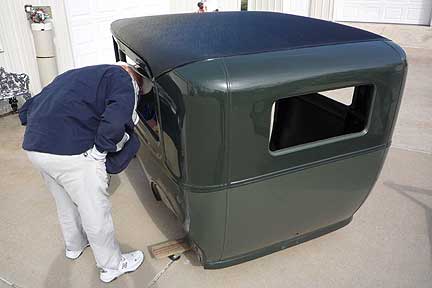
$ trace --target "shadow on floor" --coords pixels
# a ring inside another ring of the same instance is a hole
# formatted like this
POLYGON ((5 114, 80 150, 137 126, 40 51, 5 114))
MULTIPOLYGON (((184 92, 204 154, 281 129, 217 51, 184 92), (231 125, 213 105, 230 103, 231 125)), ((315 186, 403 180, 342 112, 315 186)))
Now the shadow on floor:
POLYGON ((109 177, 108 188, 108 192, 111 197, 117 190, 121 183, 120 177, 116 174, 114 175, 110 175, 109 177))
MULTIPOLYGON (((96 265, 91 249, 87 248, 84 252, 86 254, 90 253, 94 266, 85 265, 81 267, 76 267, 76 265, 81 265, 85 263, 79 263, 84 254, 78 260, 70 260, 65 257, 63 249, 51 264, 45 283, 44 287, 71 287, 76 285, 75 280, 71 278, 72 269, 92 269, 92 275, 85 287, 102 287, 100 288, 109 287, 145 287, 153 278, 156 272, 148 259, 145 260, 141 267, 136 272, 138 273, 130 273, 127 278, 123 276, 107 284, 100 281, 99 276, 99 270, 96 265), (128 285, 132 281, 134 285, 128 285)), ((112 195, 116 192, 121 183, 121 178, 117 175, 111 175, 108 189, 108 193, 112 195)), ((120 245, 121 251, 133 251, 133 248, 125 244, 119 243, 120 245)), ((152 286, 152 288, 156 288, 158 287, 157 283, 152 286)), ((151 199, 146 200, 150 201, 151 199)))
MULTIPOLYGON (((165 236, 169 240, 182 238, 184 235, 183 227, 176 217, 165 205, 162 201, 156 201, 150 187, 148 180, 137 159, 134 159, 129 165, 125 172, 125 173, 134 189, 140 201, 150 216, 152 220, 158 228, 165 236)), ((184 254, 184 258, 185 256, 193 266, 201 266, 195 254, 191 251, 184 254)))
MULTIPOLYGON (((150 262, 145 260, 143 264, 139 267, 137 271, 118 278, 109 283, 103 283, 99 278, 99 271, 94 263, 95 266, 89 266, 87 264, 85 269, 92 269, 92 274, 88 283, 82 283, 84 287, 100 288, 121 287, 147 287, 147 285, 153 278, 156 273, 150 262)), ((50 288, 71 287, 76 286, 76 280, 72 279, 71 275, 75 265, 81 265, 85 263, 79 263, 84 254, 78 260, 70 260, 65 257, 63 249, 52 263, 50 267, 49 272, 45 281, 44 287, 50 288)), ((121 251, 133 251, 132 247, 120 243, 121 251)), ((86 254, 90 253, 93 261, 94 261, 93 255, 91 249, 87 248, 84 252, 86 254)), ((151 288, 156 288, 159 286, 155 283, 151 288)), ((80 267, 80 269, 84 269, 84 267, 80 267)))
POLYGON ((404 185, 397 184, 391 181, 387 181, 383 183, 386 186, 397 192, 403 196, 407 198, 421 207, 425 210, 425 214, 428 232, 428 235, 430 247, 430 258, 432 263, 432 208, 422 202, 418 200, 412 195, 419 194, 428 196, 432 196, 432 189, 426 189, 412 186, 404 185))

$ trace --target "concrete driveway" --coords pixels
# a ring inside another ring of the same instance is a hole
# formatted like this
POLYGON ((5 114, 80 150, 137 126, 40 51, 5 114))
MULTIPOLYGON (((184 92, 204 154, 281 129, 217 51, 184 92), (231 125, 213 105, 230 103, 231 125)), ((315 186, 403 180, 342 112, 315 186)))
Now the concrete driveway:
MULTIPOLYGON (((242 264, 220 270, 205 270, 197 264, 195 256, 189 252, 178 261, 173 263, 152 287, 369 287, 432 287, 432 133, 430 113, 432 106, 430 95, 432 88, 432 53, 423 48, 407 48, 410 64, 409 76, 394 139, 395 146, 400 147, 391 149, 382 173, 371 195, 348 226, 332 233, 294 247, 242 264)), ((67 260, 64 256, 64 248, 53 199, 45 187, 40 176, 31 166, 20 146, 24 129, 19 125, 17 115, 0 118, 0 288, 14 286, 24 288, 55 287, 147 287, 156 274, 169 264, 169 259, 159 260, 151 259, 146 247, 152 244, 181 236, 181 228, 175 218, 163 204, 155 201, 145 178, 136 161, 123 173, 113 179, 112 188, 113 215, 117 234, 123 250, 140 249, 145 251, 146 259, 142 267, 136 272, 122 277, 109 284, 100 283, 91 250, 87 249, 77 261, 67 260)))

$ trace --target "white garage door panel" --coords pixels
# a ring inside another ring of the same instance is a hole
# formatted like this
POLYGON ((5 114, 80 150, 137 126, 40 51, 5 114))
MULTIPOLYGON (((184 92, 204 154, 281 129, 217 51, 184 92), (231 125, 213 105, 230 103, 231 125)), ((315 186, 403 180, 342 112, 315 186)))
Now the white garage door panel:
POLYGON ((403 9, 401 8, 386 8, 384 17, 387 19, 400 20, 402 17, 403 13, 403 9))
POLYGON ((74 16, 87 15, 90 11, 90 3, 93 1, 83 0, 76 0, 72 2, 74 2, 74 5, 68 5, 68 7, 67 8, 70 16, 74 16))
POLYGON ((133 17, 169 13, 168 0, 163 1, 159 0, 124 0, 120 1, 116 0, 65 0, 65 4, 68 21, 75 67, 81 67, 91 65, 106 63, 111 63, 115 62, 110 29, 110 24, 116 19, 133 17))
POLYGON ((303 0, 289 1, 291 0, 284 0, 282 3, 282 8, 284 13, 294 14, 296 15, 305 16, 309 16, 310 10, 311 1, 303 0))
POLYGON ((429 25, 431 20, 432 6, 432 0, 352 0, 336 0, 335 5, 335 20, 340 21, 377 22, 386 23, 395 23, 410 24, 429 25))
MULTIPOLYGON (((115 19, 161 14, 166 14, 176 12, 196 12, 198 0, 92 0, 64 0, 66 11, 75 67, 79 67, 103 63, 110 63, 115 62, 110 29, 110 25, 115 19)), ((222 11, 233 10, 240 10, 240 0, 213 0, 222 11)), ((275 1, 283 1, 281 0, 272 0, 275 1)))
POLYGON ((427 14, 423 9, 419 8, 409 8, 407 13, 407 17, 408 19, 413 20, 424 17, 426 17, 423 15, 427 14))
POLYGON ((71 36, 73 44, 74 45, 90 45, 94 37, 92 32, 94 32, 92 30, 88 29, 88 26, 76 26, 72 31, 71 36))

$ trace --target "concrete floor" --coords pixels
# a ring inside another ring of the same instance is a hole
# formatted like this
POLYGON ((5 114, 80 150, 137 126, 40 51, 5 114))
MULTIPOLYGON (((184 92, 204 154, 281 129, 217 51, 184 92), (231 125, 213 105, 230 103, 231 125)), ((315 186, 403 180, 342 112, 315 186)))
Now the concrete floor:
MULTIPOLYGON (((380 287, 432 287, 432 155, 392 148, 382 174, 373 192, 348 226, 335 232, 292 248, 246 263, 221 270, 205 270, 198 266, 192 253, 174 263, 153 287, 288 287, 380 287)), ((159 202, 154 200, 144 176, 135 160, 125 172, 113 179, 113 213, 117 234, 123 250, 142 249, 146 254, 146 261, 138 271, 121 278, 108 285, 100 284, 91 249, 87 249, 80 259, 74 262, 64 258, 64 249, 53 200, 46 190, 41 178, 32 167, 20 147, 23 130, 15 115, 0 119, 0 164, 0 252, 0 277, 12 282, 21 287, 145 287, 157 273, 167 264, 169 260, 155 260, 150 258, 147 247, 152 244, 182 235, 181 229, 173 215, 159 202)), ((0 286, 8 286, 0 281, 0 286)))
MULTIPOLYGON (((430 81, 432 53, 423 47, 407 48, 410 67, 403 103, 394 137, 394 145, 405 149, 391 148, 382 173, 371 195, 355 216, 351 224, 335 232, 291 248, 236 266, 220 270, 205 270, 198 265, 193 253, 189 253, 171 266, 153 287, 426 287, 432 287, 432 154, 431 100, 429 96, 432 86, 430 81)), ((46 190, 41 178, 31 166, 20 146, 24 129, 19 126, 17 115, 0 118, 0 277, 22 288, 56 287, 145 287, 169 261, 151 259, 147 249, 149 245, 183 235, 181 229, 174 216, 162 204, 154 200, 144 176, 135 160, 126 171, 113 179, 112 192, 113 214, 117 235, 123 250, 140 249, 145 251, 146 259, 142 267, 136 272, 122 277, 110 284, 102 284, 99 280, 91 250, 87 249, 78 261, 65 260, 64 249, 53 200, 46 190)), ((0 279, 0 288, 11 287, 0 279)))
POLYGON ((408 72, 404 95, 401 106, 398 119, 393 137, 393 141, 394 147, 423 152, 432 153, 432 85, 431 81, 432 77, 432 43, 430 49, 418 48, 404 48, 407 54, 408 60, 408 72))
POLYGON ((393 146, 400 148, 428 153, 432 153, 432 99, 431 95, 432 87, 430 79, 432 79, 432 27, 409 25, 397 25, 364 23, 342 23, 379 34, 394 41, 404 48, 407 54, 408 62, 408 72, 404 95, 397 123, 393 137, 393 146))

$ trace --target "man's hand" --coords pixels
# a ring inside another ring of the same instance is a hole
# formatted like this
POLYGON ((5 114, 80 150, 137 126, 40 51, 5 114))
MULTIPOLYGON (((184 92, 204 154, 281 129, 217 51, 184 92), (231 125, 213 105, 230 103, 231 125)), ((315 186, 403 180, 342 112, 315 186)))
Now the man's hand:
POLYGON ((106 157, 107 153, 105 152, 99 152, 95 146, 92 146, 94 147, 90 149, 86 152, 88 156, 94 160, 104 162, 106 161, 106 157))

